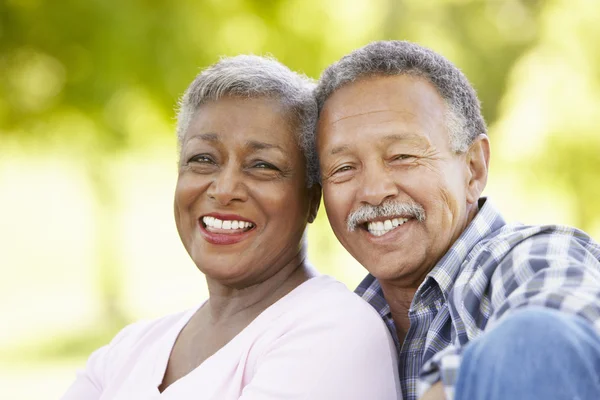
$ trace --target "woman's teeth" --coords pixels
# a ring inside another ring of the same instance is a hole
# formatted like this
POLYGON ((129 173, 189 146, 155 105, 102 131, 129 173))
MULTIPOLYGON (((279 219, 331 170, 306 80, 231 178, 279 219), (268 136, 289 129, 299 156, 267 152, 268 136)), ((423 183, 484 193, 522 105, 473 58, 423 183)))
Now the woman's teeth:
POLYGON ((402 225, 409 220, 405 218, 395 218, 393 219, 389 219, 384 221, 370 222, 367 224, 367 228, 370 233, 375 236, 381 236, 387 233, 400 225, 402 225))
POLYGON ((207 228, 211 228, 225 230, 247 230, 255 226, 253 224, 247 221, 227 220, 221 220, 210 216, 202 217, 202 221, 207 228))

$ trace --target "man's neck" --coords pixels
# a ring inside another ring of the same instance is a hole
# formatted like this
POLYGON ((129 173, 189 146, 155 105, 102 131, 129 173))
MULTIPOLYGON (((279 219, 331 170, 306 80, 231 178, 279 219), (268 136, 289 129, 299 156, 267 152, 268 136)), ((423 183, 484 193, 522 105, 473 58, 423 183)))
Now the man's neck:
POLYGON ((418 287, 402 287, 390 282, 380 281, 380 282, 384 296, 390 308, 390 310, 396 329, 399 342, 402 344, 410 326, 410 322, 408 313, 413 299, 418 287))
MULTIPOLYGON (((410 327, 409 311, 413 300, 417 290, 426 277, 429 272, 435 265, 428 268, 422 267, 422 275, 410 281, 379 281, 386 301, 389 305, 391 314, 395 325, 399 342, 402 344, 407 333, 410 327)), ((467 217, 464 225, 456 237, 451 240, 451 246, 457 240, 460 235, 473 220, 479 211, 478 202, 467 208, 467 217)))

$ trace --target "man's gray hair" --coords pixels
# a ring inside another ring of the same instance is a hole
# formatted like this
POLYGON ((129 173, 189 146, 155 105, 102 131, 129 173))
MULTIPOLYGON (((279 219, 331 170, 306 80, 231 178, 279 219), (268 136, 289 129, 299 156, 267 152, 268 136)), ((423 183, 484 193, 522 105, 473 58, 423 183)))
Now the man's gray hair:
POLYGON ((446 120, 447 127, 450 134, 450 142, 453 150, 458 153, 464 153, 479 134, 485 134, 487 130, 485 122, 481 114, 480 104, 475 91, 463 73, 447 59, 431 50, 416 44, 404 41, 377 41, 369 44, 347 55, 326 69, 321 76, 316 92, 318 106, 320 112, 328 97, 339 88, 364 77, 394 75, 410 75, 424 78, 433 84, 447 105, 446 120))
POLYGON ((185 134, 193 117, 201 105, 209 101, 215 101, 225 96, 230 96, 246 98, 271 98, 279 100, 289 114, 291 125, 295 131, 298 145, 304 154, 306 161, 306 174, 308 188, 319 181, 319 171, 317 155, 313 145, 318 111, 313 92, 315 83, 305 76, 294 72, 273 58, 253 55, 239 55, 234 57, 225 57, 216 63, 200 72, 185 92, 179 104, 179 109, 177 117, 177 134, 180 147, 185 134))

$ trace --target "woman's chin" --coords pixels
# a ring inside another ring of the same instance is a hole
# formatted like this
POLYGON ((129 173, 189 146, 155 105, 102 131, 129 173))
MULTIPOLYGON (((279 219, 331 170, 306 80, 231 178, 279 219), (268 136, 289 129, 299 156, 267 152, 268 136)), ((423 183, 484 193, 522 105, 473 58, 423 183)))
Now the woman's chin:
POLYGON ((237 259, 228 260, 222 256, 218 263, 206 263, 206 258, 203 258, 204 262, 195 262, 196 265, 202 274, 203 273, 208 280, 213 280, 225 285, 231 285, 238 284, 244 281, 249 274, 251 266, 239 265, 239 254, 237 259))

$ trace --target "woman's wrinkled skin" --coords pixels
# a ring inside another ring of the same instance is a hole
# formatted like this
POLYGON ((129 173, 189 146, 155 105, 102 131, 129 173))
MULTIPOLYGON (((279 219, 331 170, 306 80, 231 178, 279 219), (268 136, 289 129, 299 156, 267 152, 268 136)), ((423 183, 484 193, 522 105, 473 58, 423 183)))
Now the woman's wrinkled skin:
POLYGON ((226 97, 203 104, 196 113, 182 141, 178 177, 174 203, 176 224, 183 244, 200 271, 206 276, 210 297, 206 304, 195 314, 179 336, 173 349, 163 381, 159 389, 163 390, 176 380, 190 372, 227 343, 265 309, 313 275, 311 268, 306 264, 303 236, 307 223, 314 221, 320 200, 320 186, 306 188, 305 158, 298 145, 294 131, 295 127, 286 110, 277 99, 226 97), (234 231, 207 227, 203 218, 210 215, 252 223, 250 228, 234 231))

